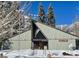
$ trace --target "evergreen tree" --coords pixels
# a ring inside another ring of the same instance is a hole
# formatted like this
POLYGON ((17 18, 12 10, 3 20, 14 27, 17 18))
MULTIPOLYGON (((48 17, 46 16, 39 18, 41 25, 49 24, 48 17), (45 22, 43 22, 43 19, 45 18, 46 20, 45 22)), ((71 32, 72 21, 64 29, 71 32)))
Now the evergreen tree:
POLYGON ((43 6, 40 4, 39 9, 39 15, 38 13, 39 17, 39 21, 44 22, 45 22, 45 14, 43 6))
POLYGON ((55 20, 54 16, 53 9, 50 3, 48 10, 48 24, 54 26, 55 28, 55 20))

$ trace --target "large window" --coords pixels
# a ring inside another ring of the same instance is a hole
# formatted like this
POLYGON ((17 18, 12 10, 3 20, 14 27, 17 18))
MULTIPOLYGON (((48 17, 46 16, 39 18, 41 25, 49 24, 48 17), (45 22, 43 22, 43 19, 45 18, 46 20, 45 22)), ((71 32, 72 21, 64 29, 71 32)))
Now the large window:
POLYGON ((76 49, 79 49, 79 39, 76 39, 76 49))

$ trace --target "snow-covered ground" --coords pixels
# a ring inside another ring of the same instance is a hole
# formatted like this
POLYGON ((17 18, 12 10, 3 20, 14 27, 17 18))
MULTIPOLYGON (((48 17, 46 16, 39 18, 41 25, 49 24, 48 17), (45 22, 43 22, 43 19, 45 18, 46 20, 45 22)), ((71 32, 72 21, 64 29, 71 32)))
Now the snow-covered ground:
POLYGON ((3 53, 3 55, 8 57, 9 58, 31 58, 35 57, 42 58, 40 57, 46 58, 48 55, 49 53, 51 56, 52 57, 79 57, 79 56, 75 56, 75 54, 79 55, 79 50, 69 51, 71 50, 33 50, 29 49, 27 50, 16 50, 10 51, 12 50, 6 50, 0 51, 0 54, 3 53), (65 52, 69 54, 72 54, 72 56, 68 56, 68 55, 65 56, 61 53, 65 52))

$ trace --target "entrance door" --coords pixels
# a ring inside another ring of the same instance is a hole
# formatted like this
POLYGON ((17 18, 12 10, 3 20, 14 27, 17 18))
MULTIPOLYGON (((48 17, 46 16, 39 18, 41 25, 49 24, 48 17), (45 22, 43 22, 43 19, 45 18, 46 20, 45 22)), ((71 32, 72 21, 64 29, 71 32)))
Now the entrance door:
POLYGON ((32 42, 34 43, 33 49, 48 49, 48 42, 36 41, 32 42))

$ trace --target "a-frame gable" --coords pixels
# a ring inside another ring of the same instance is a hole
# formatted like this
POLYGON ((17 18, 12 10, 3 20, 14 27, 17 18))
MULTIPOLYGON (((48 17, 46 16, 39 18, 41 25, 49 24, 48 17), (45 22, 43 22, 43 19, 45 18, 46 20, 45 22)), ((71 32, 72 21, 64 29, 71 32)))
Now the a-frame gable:
POLYGON ((32 39, 36 40, 40 39, 38 40, 42 39, 41 40, 47 39, 46 38, 41 31, 36 25, 33 21, 32 23, 32 39))

